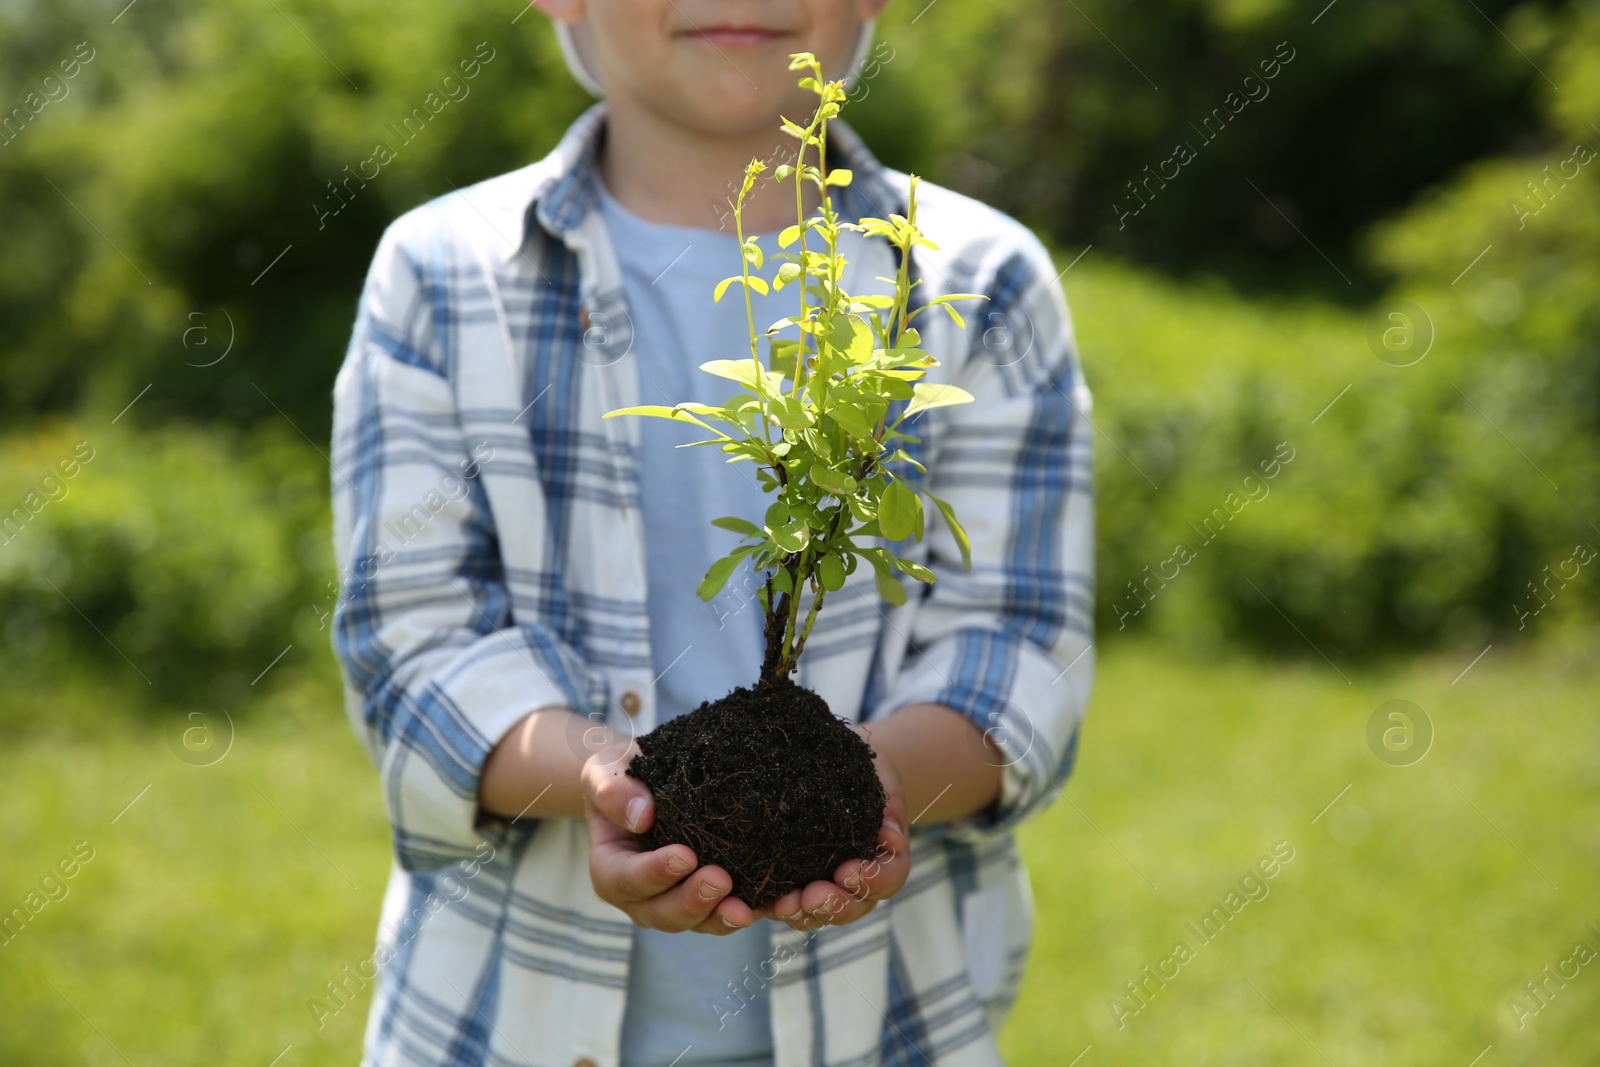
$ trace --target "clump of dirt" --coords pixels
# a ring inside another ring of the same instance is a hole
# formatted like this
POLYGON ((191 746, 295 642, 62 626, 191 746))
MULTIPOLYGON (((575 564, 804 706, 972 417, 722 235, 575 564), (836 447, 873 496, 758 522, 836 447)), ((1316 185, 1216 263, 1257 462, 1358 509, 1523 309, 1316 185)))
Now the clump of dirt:
POLYGON ((701 864, 724 867, 733 877, 732 894, 757 909, 768 906, 790 890, 831 878, 838 865, 851 858, 871 859, 887 802, 868 744, 816 694, 786 679, 735 691, 663 724, 638 739, 640 751, 626 772, 644 782, 656 799, 656 822, 642 838, 648 850, 682 842, 694 850, 701 864))

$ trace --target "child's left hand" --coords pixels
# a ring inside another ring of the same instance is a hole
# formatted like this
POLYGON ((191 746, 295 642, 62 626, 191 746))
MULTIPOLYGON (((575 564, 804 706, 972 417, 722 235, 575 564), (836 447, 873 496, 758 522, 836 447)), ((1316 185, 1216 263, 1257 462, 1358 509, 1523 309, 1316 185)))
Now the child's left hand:
POLYGON ((868 860, 848 860, 837 868, 831 881, 817 881, 786 894, 771 906, 771 916, 802 932, 828 925, 845 925, 866 915, 881 901, 897 893, 905 884, 910 873, 906 804, 899 776, 893 764, 880 749, 875 748, 875 764, 887 798, 883 825, 879 832, 876 855, 868 860))

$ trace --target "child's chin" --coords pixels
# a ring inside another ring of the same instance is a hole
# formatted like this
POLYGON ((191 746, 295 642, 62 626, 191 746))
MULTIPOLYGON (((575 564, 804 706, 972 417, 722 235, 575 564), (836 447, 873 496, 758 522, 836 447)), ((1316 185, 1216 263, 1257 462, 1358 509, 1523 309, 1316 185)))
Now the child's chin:
MULTIPOLYGON (((787 76, 786 66, 780 66, 775 73, 765 74, 765 79, 751 72, 750 77, 760 88, 753 88, 742 74, 724 64, 724 72, 703 78, 678 114, 682 121, 706 133, 727 136, 762 134, 775 130, 784 114, 802 112, 807 105, 806 100, 792 92, 776 93, 764 87, 773 85, 779 75, 787 76)), ((774 132, 772 140, 789 140, 774 132)))

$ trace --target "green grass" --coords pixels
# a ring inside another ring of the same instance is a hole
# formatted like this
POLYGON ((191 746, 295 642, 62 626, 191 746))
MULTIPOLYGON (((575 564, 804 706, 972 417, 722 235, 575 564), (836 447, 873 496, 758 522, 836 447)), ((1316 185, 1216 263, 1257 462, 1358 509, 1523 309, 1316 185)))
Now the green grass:
MULTIPOLYGON (((1106 653, 1077 772, 1065 798, 1024 832, 1038 910, 1034 956, 1003 1043, 1012 1064, 1063 1067, 1092 1044, 1079 1065, 1312 1064, 1465 1067, 1491 1043, 1481 1067, 1513 1062, 1580 1064, 1600 1058, 1600 961, 1586 967, 1519 1031, 1505 1001, 1582 939, 1600 950, 1600 844, 1600 727, 1593 710, 1600 665, 1551 651, 1491 652, 1452 686, 1473 653, 1342 678, 1320 659, 1292 665, 1186 661, 1157 646, 1119 646, 1106 653), (1432 751, 1410 768, 1382 765, 1365 746, 1369 713, 1394 697, 1420 704, 1437 728, 1432 751), (1279 840, 1294 847, 1294 858, 1210 945, 1185 930, 1279 840), (1183 938, 1197 955, 1120 1030, 1106 1005, 1147 964, 1154 967, 1183 938)), ((179 763, 158 730, 118 724, 87 728, 108 697, 62 689, 60 714, 0 746, 0 904, 8 909, 81 840, 95 856, 0 954, 0 1063, 265 1065, 292 1044, 280 1067, 356 1063, 366 1004, 350 1007, 317 1031, 307 1002, 343 967, 368 956, 388 860, 387 835, 372 773, 323 677, 306 679, 261 702, 238 726, 232 751, 209 768, 179 763)))
POLYGON ((1579 939, 1600 950, 1600 867, 1600 734, 1594 700, 1600 669, 1577 658, 1528 652, 1511 659, 1497 646, 1452 686, 1474 653, 1344 678, 1319 659, 1291 666, 1174 662, 1154 649, 1117 650, 1107 656, 1082 747, 1080 768, 1065 798, 1023 832, 1039 912, 1034 955, 1003 1044, 1014 1064, 1065 1065, 1092 1043, 1083 1066, 1314 1064, 1465 1067, 1491 1043, 1484 1067, 1510 1062, 1593 1063, 1600 1054, 1600 964, 1589 965, 1520 1030, 1506 1004, 1526 980, 1567 958, 1579 939), (1412 767, 1385 766, 1366 748, 1365 727, 1374 708, 1397 697, 1422 706, 1437 731, 1431 751, 1412 767), (1263 899, 1248 905, 1206 946, 1187 930, 1280 840, 1296 850, 1263 899), (1182 939, 1196 956, 1119 1029, 1109 999, 1138 1007, 1122 987, 1168 956, 1182 939))

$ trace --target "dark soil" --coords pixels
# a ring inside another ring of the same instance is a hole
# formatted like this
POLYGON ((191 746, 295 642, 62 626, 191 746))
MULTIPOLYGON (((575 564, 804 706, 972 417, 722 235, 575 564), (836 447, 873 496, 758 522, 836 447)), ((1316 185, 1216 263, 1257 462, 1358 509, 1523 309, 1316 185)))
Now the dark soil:
POLYGON ((640 748, 627 773, 644 781, 656 799, 656 822, 642 838, 647 849, 683 842, 693 849, 701 864, 724 867, 733 877, 732 894, 757 909, 770 905, 786 892, 818 880, 828 880, 845 859, 871 859, 887 802, 868 744, 817 695, 786 680, 750 689, 742 687, 683 716, 667 721, 637 740, 640 748))

